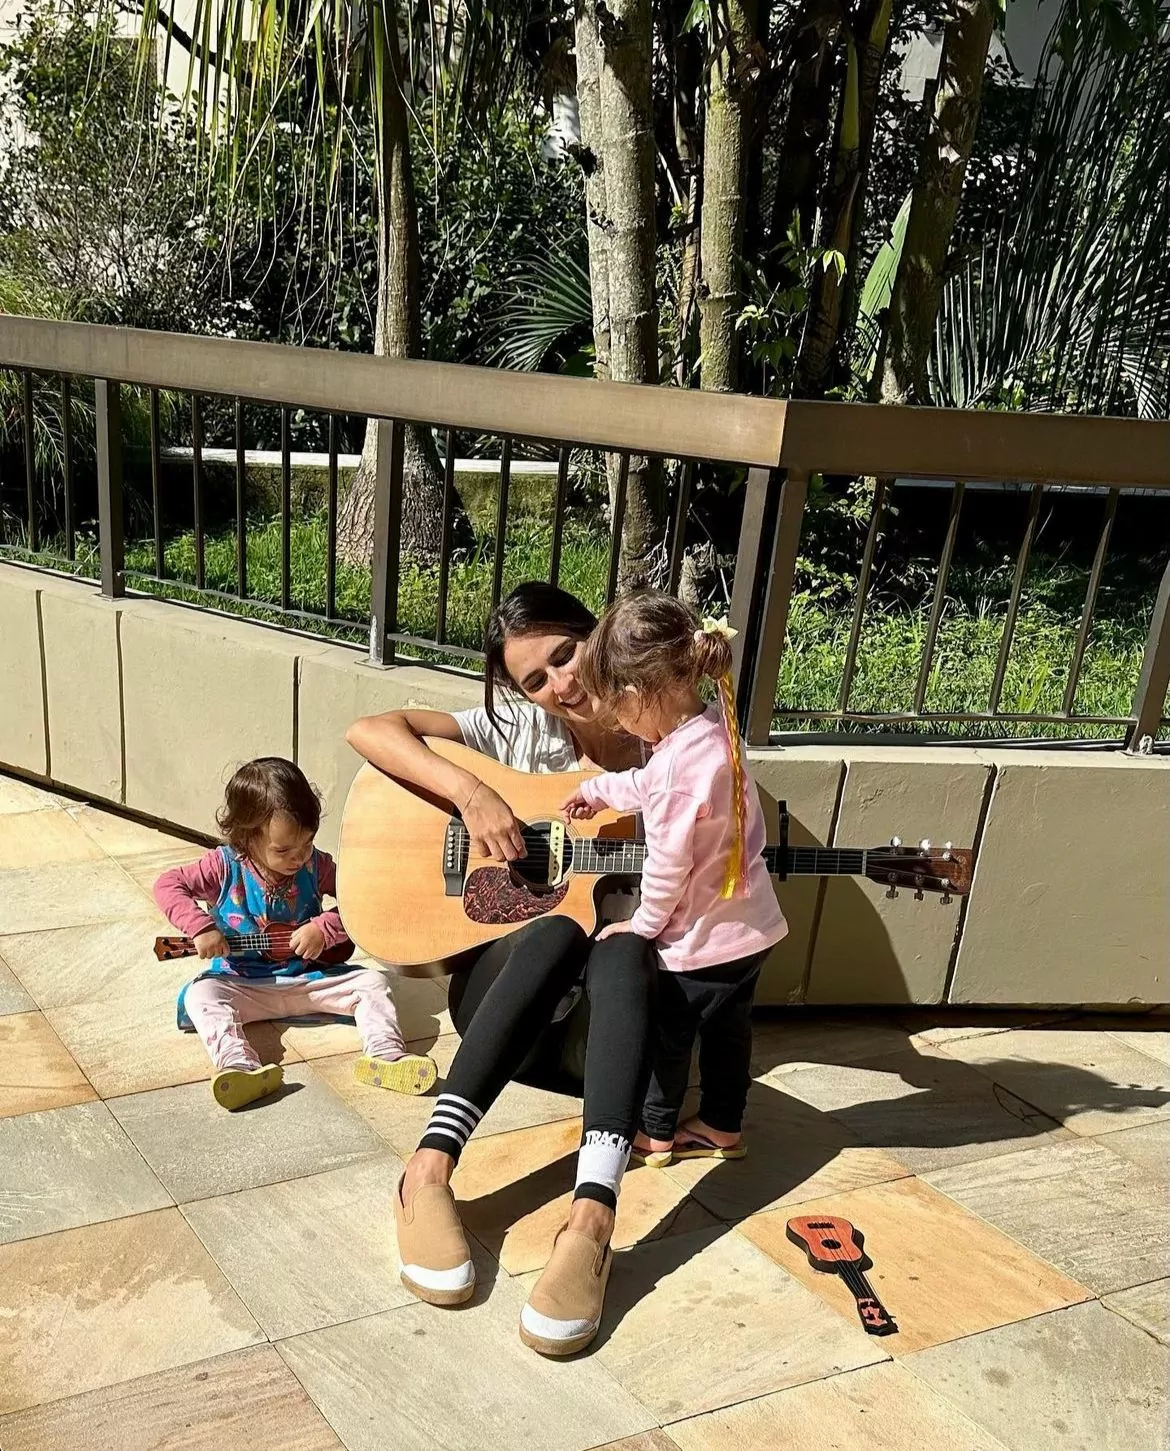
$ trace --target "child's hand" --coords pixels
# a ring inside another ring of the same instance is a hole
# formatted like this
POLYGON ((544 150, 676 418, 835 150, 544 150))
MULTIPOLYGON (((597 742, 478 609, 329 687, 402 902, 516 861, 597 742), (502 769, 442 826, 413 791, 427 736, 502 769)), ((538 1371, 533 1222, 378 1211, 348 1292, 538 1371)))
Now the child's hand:
POLYGON ((629 934, 632 930, 631 923, 628 921, 613 922, 604 927, 598 935, 597 939, 599 942, 618 934, 629 934))
POLYGON ((561 814, 566 822, 576 819, 590 819, 597 814, 597 809, 588 802, 578 790, 572 793, 563 803, 561 809, 561 814))
POLYGON ((199 959, 209 959, 228 956, 230 951, 228 943, 222 933, 216 927, 197 934, 192 940, 199 959))
POLYGON ((295 955, 308 961, 318 961, 325 948, 325 936, 320 927, 311 921, 300 926, 289 936, 289 947, 295 955))

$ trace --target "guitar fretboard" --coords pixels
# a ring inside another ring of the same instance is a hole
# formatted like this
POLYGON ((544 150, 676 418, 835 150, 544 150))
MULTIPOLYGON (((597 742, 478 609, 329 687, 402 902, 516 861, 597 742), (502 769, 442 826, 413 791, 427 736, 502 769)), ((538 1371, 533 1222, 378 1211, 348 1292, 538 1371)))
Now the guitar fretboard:
MULTIPOLYGON (((766 866, 771 874, 828 876, 835 875, 865 875, 867 849, 800 847, 781 848, 769 845, 763 853, 766 866)), ((645 865, 646 844, 627 840, 577 839, 572 844, 572 867, 586 874, 638 875, 645 865)))

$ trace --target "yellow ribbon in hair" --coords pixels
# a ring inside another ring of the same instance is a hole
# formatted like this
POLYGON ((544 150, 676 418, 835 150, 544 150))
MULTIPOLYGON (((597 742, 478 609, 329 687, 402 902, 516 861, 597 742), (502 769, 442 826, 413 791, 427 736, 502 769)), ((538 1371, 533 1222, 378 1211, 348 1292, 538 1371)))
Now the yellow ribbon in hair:
MULTIPOLYGON (((746 824, 745 773, 732 678, 728 671, 717 682, 724 725, 727 732, 732 778, 734 828, 732 843, 721 891, 723 899, 732 898, 746 879, 744 841, 746 824)), ((703 617, 700 628, 693 633, 697 642, 705 636, 718 636, 729 642, 736 637, 737 631, 730 626, 726 618, 703 617)))

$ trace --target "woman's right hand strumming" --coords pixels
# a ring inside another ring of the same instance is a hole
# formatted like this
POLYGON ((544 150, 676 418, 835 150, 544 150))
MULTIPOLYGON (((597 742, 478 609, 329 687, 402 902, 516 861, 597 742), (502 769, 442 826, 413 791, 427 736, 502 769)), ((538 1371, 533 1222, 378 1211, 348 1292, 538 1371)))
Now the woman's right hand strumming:
POLYGON ((503 799, 485 783, 479 782, 472 791, 460 811, 471 838, 472 851, 476 854, 510 862, 526 855, 521 824, 503 799))

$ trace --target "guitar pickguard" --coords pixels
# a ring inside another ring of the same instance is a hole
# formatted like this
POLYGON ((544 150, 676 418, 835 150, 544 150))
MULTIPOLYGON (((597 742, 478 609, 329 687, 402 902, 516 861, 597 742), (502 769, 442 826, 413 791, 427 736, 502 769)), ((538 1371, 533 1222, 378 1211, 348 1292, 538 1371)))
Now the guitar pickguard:
POLYGON ((555 909, 562 901, 568 890, 568 883, 549 891, 538 893, 515 881, 506 867, 482 867, 471 871, 464 884, 463 905, 468 919, 481 924, 516 924, 542 916, 555 909))

